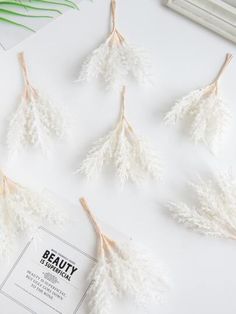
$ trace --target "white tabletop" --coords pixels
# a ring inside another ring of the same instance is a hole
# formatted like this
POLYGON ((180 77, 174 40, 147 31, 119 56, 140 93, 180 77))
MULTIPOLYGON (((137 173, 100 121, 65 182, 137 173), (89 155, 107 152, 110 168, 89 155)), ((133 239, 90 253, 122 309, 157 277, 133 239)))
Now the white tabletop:
MULTIPOLYGON (((117 120, 119 109, 119 93, 106 93, 97 82, 89 84, 77 84, 73 82, 77 75, 83 58, 104 40, 109 29, 109 0, 91 1, 82 1, 79 12, 69 11, 11 50, 0 53, 0 85, 1 105, 0 124, 1 146, 0 162, 3 169, 16 180, 28 186, 38 188, 44 186, 70 200, 74 201, 82 195, 88 198, 98 216, 112 226, 150 248, 156 256, 168 266, 173 283, 173 287, 164 305, 153 306, 150 313, 171 314, 223 314, 234 314, 236 310, 236 301, 235 297, 236 285, 235 267, 236 263, 236 244, 231 241, 207 238, 194 233, 175 223, 169 216, 165 208, 166 201, 184 199, 186 195, 186 183, 198 173, 204 175, 219 168, 223 169, 232 167, 236 176, 236 95, 235 91, 236 59, 225 73, 221 87, 224 96, 228 101, 234 120, 229 136, 218 158, 213 157, 203 146, 194 146, 185 135, 175 129, 170 129, 164 126, 161 121, 164 112, 168 110, 175 100, 189 91, 207 84, 213 79, 224 59, 225 53, 230 52, 236 55, 236 49, 233 44, 168 9, 155 0, 138 1, 134 0, 118 1, 118 23, 120 31, 132 42, 149 50, 152 58, 155 83, 153 87, 145 89, 130 83, 127 98, 127 114, 131 122, 139 133, 149 138, 160 153, 166 166, 164 179, 162 183, 148 182, 142 189, 128 183, 122 191, 112 174, 105 171, 98 181, 88 184, 84 178, 73 173, 82 160, 93 141, 107 132, 117 120), (22 80, 17 61, 16 53, 21 50, 25 51, 30 68, 32 80, 37 87, 49 94, 56 104, 65 104, 73 117, 72 134, 70 142, 57 145, 52 153, 53 157, 47 160, 37 153, 21 154, 16 162, 8 163, 6 159, 5 135, 9 116, 15 109, 22 89, 22 80)), ((135 308, 124 305, 122 313, 139 313, 135 308)), ((1 309, 6 301, 2 296, 0 301, 1 309)), ((3 314, 12 314, 5 308, 3 314)))

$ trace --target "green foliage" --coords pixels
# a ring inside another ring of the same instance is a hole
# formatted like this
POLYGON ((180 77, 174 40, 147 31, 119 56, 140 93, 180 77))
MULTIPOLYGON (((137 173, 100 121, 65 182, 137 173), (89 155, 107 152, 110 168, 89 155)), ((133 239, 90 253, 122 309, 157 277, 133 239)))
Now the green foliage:
POLYGON ((26 30, 34 32, 34 30, 30 27, 25 24, 19 22, 14 18, 21 17, 26 19, 31 18, 49 19, 53 18, 57 14, 61 14, 61 8, 66 7, 74 9, 79 9, 76 3, 72 1, 68 0, 59 0, 55 1, 47 0, 11 0, 3 1, 5 0, 0 0, 0 23, 7 23, 19 27, 23 28, 26 30))

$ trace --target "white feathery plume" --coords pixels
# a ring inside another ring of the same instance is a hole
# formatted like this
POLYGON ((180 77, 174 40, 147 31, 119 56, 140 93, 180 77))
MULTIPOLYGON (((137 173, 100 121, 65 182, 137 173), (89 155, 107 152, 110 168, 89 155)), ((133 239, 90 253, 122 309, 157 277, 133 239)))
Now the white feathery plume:
POLYGON ((66 219, 65 212, 58 210, 57 205, 49 198, 41 194, 36 193, 25 187, 13 181, 0 171, 0 174, 2 178, 2 184, 0 192, 0 237, 1 241, 0 248, 0 255, 5 255, 9 248, 11 243, 15 241, 19 232, 27 231, 32 233, 40 224, 44 220, 49 223, 62 224, 66 219))
POLYGON ((8 223, 8 225, 6 225, 6 222, 7 218, 4 212, 1 209, 0 216, 0 259, 3 257, 7 257, 9 252, 10 252, 13 250, 14 244, 14 236, 12 232, 12 225, 8 223))
POLYGON ((176 102, 170 111, 164 116, 164 122, 168 125, 174 125, 181 120, 186 120, 190 122, 189 132, 191 138, 195 143, 202 142, 208 147, 213 154, 217 154, 221 145, 230 121, 231 115, 225 102, 222 98, 219 92, 219 81, 226 67, 232 59, 232 55, 227 53, 225 61, 215 80, 209 85, 203 88, 195 90, 176 102))
POLYGON ((108 163, 112 163, 116 169, 116 173, 122 185, 129 180, 138 183, 144 179, 148 175, 156 179, 160 178, 162 169, 160 161, 158 157, 149 145, 148 141, 137 135, 126 118, 124 109, 125 105, 125 87, 123 87, 122 94, 121 113, 120 118, 115 128, 106 135, 97 141, 95 143, 89 151, 86 157, 77 171, 85 175, 89 179, 95 179, 100 173, 104 165, 108 163))
POLYGON ((183 224, 193 230, 209 236, 219 237, 232 239, 236 240, 236 180, 228 173, 220 173, 210 179, 206 180, 199 179, 199 182, 190 184, 193 191, 196 195, 196 200, 197 204, 193 207, 191 207, 185 203, 181 202, 177 203, 173 202, 169 203, 168 207, 172 215, 178 222, 183 224))
POLYGON ((157 263, 150 254, 137 247, 133 247, 127 243, 121 244, 111 239, 103 233, 90 209, 85 199, 81 197, 80 201, 82 206, 88 215, 95 228, 99 241, 97 256, 97 262, 90 273, 89 279, 92 283, 88 296, 88 300, 89 314, 102 314, 111 313, 112 300, 116 298, 127 297, 131 297, 137 304, 141 304, 146 306, 151 302, 159 302, 163 300, 165 293, 168 289, 169 285, 168 280, 162 268, 157 266, 157 263))
POLYGON ((101 256, 92 269, 89 274, 88 279, 91 283, 91 284, 87 293, 88 306, 89 310, 89 314, 107 314, 111 313, 112 303, 114 296, 114 287, 111 281, 109 273, 110 267, 107 263, 101 251, 101 256))
POLYGON ((126 85, 128 79, 132 78, 139 83, 146 84, 150 82, 150 67, 147 55, 144 51, 129 44, 127 42, 116 27, 116 0, 111 0, 111 4, 112 22, 113 26, 110 34, 104 43, 103 43, 88 56, 82 65, 77 81, 89 81, 100 76, 104 81, 105 85, 109 88, 114 88, 126 85))
POLYGON ((23 51, 19 55, 19 62, 22 68, 25 86, 21 101, 16 111, 10 120, 7 136, 7 144, 10 158, 15 157, 19 152, 21 150, 27 146, 32 146, 40 148, 46 155, 49 151, 52 138, 61 138, 65 137, 67 130, 66 116, 64 109, 60 110, 51 103, 50 100, 45 97, 37 90, 32 86, 29 80, 28 70, 25 61, 23 51))

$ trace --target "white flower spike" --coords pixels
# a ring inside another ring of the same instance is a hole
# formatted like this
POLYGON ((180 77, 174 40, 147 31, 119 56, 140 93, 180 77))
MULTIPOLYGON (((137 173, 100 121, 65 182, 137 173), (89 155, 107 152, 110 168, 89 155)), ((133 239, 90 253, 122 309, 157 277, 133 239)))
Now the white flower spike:
POLYGON ((1 182, 0 189, 0 257, 5 255, 11 250, 11 245, 17 238, 18 233, 23 231, 34 232, 43 220, 49 223, 61 224, 66 220, 66 216, 64 212, 57 209, 58 206, 49 198, 40 194, 36 193, 25 187, 24 187, 8 178, 0 169, 1 182))
POLYGON ((150 81, 150 65, 146 54, 143 50, 130 45, 127 42, 117 29, 116 24, 116 0, 111 0, 112 30, 105 42, 103 43, 88 56, 82 65, 77 81, 89 81, 95 78, 101 77, 108 89, 112 89, 119 88, 127 84, 128 79, 132 78, 139 83, 144 84, 148 84, 150 81))
POLYGON ((88 304, 89 314, 104 314, 112 312, 112 303, 115 298, 130 297, 138 304, 147 306, 151 302, 161 302, 169 287, 168 279, 162 269, 153 259, 151 255, 145 253, 143 250, 126 243, 122 244, 111 239, 103 233, 94 216, 89 208, 85 199, 81 197, 80 201, 83 208, 87 213, 91 221, 95 228, 99 241, 97 252, 97 262, 91 271, 88 278, 92 283, 88 292, 87 300, 88 304))
POLYGON ((28 146, 32 146, 40 148, 46 155, 49 151, 51 142, 49 141, 54 138, 63 138, 66 134, 67 125, 66 123, 65 112, 59 110, 57 107, 53 106, 47 98, 43 97, 41 93, 32 86, 29 80, 28 70, 26 64, 23 51, 18 54, 20 66, 21 64, 24 81, 24 91, 19 105, 15 113, 12 117, 10 121, 7 136, 7 143, 9 155, 10 158, 14 158, 24 148, 28 146))
POLYGON ((227 54, 225 61, 215 80, 209 85, 203 88, 195 90, 176 102, 172 109, 168 112, 164 118, 164 122, 168 125, 174 125, 181 120, 187 120, 191 123, 189 131, 190 136, 195 143, 202 142, 208 147, 213 154, 217 154, 218 152, 230 121, 231 115, 227 106, 219 93, 219 81, 227 65, 232 61, 232 54, 227 54))
POLYGON ((196 200, 197 204, 192 208, 184 202, 177 203, 173 202, 169 203, 168 207, 173 217, 180 223, 195 231, 209 236, 225 238, 236 240, 236 180, 228 173, 221 173, 205 181, 200 179, 198 183, 191 183, 191 187, 196 196, 196 200))
POLYGON ((95 179, 100 173, 104 165, 108 163, 112 163, 115 169, 121 185, 123 185, 129 180, 135 183, 141 183, 146 177, 150 176, 155 179, 159 179, 161 175, 162 169, 160 161, 157 155, 151 148, 148 141, 136 135, 136 134, 126 117, 125 112, 125 87, 123 87, 122 93, 121 114, 118 122, 114 129, 105 136, 96 141, 88 153, 77 172, 84 174, 89 179, 95 179))

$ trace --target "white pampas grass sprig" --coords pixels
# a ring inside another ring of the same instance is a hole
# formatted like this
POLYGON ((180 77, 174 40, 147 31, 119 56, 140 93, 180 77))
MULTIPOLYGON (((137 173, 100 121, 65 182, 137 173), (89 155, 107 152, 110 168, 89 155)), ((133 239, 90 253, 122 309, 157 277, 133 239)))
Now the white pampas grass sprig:
POLYGON ((31 232, 35 231, 42 221, 46 221, 49 223, 62 224, 66 219, 65 213, 57 208, 58 207, 53 200, 41 193, 37 193, 13 181, 0 171, 0 174, 2 178, 2 183, 0 189, 0 255, 5 255, 10 248, 11 244, 16 240, 19 232, 25 232, 23 231, 31 232))
POLYGON ((138 304, 146 306, 151 302, 161 302, 164 298, 165 294, 169 287, 169 281, 162 267, 158 266, 157 263, 150 254, 145 252, 137 246, 132 246, 127 243, 123 244, 113 240, 103 233, 94 216, 89 208, 85 199, 81 197, 80 201, 82 206, 87 213, 95 228, 99 241, 97 253, 97 262, 91 271, 88 278, 92 283, 87 295, 88 302, 89 314, 103 314, 112 312, 112 302, 115 298, 130 297, 138 304))
POLYGON ((46 155, 50 150, 51 141, 54 137, 60 139, 65 137, 67 132, 67 115, 64 109, 61 110, 52 104, 50 100, 32 86, 29 80, 28 70, 25 61, 23 51, 19 55, 19 62, 22 68, 25 86, 21 101, 16 111, 10 120, 7 135, 7 145, 10 158, 14 158, 22 149, 28 146, 39 147, 46 155))
POLYGON ((120 118, 115 128, 106 135, 97 141, 95 143, 89 151, 86 157, 77 171, 85 175, 89 179, 95 179, 100 173, 104 165, 111 162, 116 169, 116 173, 122 186, 126 181, 130 180, 136 183, 139 183, 145 179, 145 177, 150 176, 156 179, 160 178, 162 170, 161 164, 159 158, 150 146, 147 140, 137 135, 126 118, 124 109, 125 103, 125 87, 122 91, 121 113, 120 118))
POLYGON ((178 222, 183 224, 193 230, 209 236, 227 238, 236 240, 236 180, 229 173, 225 172, 217 175, 205 181, 201 177, 197 183, 191 183, 190 185, 196 197, 196 205, 192 207, 183 202, 176 203, 174 202, 169 203, 168 207, 172 215, 178 222))
POLYGON ((14 234, 12 233, 12 229, 10 224, 6 225, 6 218, 4 213, 1 209, 0 216, 0 259, 7 257, 8 257, 8 254, 13 251, 14 243, 14 234))
POLYGON ((170 111, 164 116, 164 122, 168 125, 174 125, 181 120, 187 120, 189 123, 189 131, 191 139, 196 143, 201 142, 207 146, 213 154, 217 154, 222 143, 226 131, 229 125, 231 115, 225 102, 219 93, 219 81, 226 67, 232 59, 232 55, 227 53, 225 61, 215 80, 209 85, 203 88, 195 90, 176 102, 170 111))
POLYGON ((117 29, 116 26, 116 0, 111 1, 113 27, 111 33, 104 43, 103 43, 88 56, 82 65, 77 81, 89 81, 100 76, 104 81, 107 88, 118 88, 126 84, 129 78, 132 78, 139 83, 146 84, 150 82, 150 67, 147 55, 142 49, 134 47, 128 43, 117 29))

